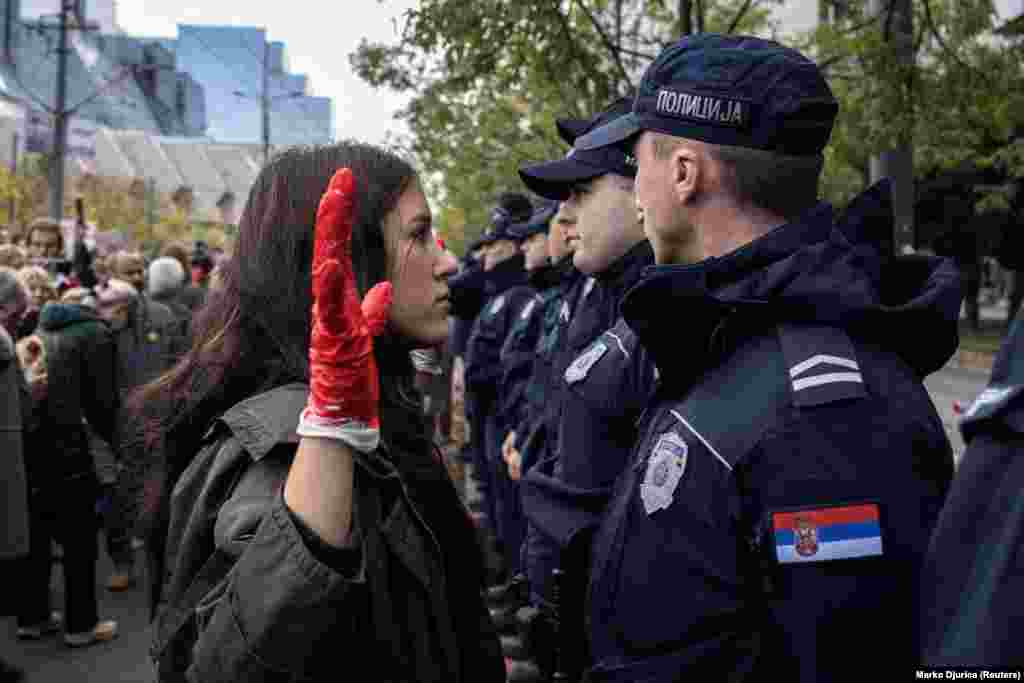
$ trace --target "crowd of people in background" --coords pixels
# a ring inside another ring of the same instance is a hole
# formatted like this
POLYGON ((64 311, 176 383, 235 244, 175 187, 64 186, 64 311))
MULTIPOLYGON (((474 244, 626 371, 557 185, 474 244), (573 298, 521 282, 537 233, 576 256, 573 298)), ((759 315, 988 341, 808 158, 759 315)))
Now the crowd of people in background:
POLYGON ((136 486, 126 482, 132 462, 138 471, 146 468, 144 450, 128 453, 140 441, 124 420, 124 403, 132 391, 171 368, 188 346, 191 316, 202 303, 221 253, 203 244, 166 243, 153 255, 129 248, 101 254, 85 238, 84 226, 77 226, 68 245, 60 222, 39 218, 21 232, 8 226, 0 230, 0 321, 24 380, 19 399, 27 492, 29 546, 23 558, 4 564, 9 578, 21 587, 6 609, 17 616, 17 639, 34 640, 63 630, 66 645, 77 648, 113 639, 118 633, 117 622, 103 618, 96 577, 100 530, 114 570, 104 584, 109 591, 127 591, 139 585, 141 569, 137 556, 143 542, 137 524, 136 486), (55 556, 63 563, 64 606, 51 605, 51 576, 55 556))

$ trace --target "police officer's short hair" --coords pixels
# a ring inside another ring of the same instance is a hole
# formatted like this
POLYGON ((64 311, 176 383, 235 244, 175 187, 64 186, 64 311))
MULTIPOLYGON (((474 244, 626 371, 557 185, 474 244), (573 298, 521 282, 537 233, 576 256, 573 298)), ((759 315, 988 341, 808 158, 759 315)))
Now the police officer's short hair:
MULTIPOLYGON (((820 179, 824 164, 824 156, 820 154, 796 156, 752 148, 708 143, 701 143, 714 160, 722 164, 727 171, 723 176, 725 188, 736 201, 769 211, 790 220, 817 203, 820 179)), ((653 147, 656 158, 666 159, 685 140, 660 133, 653 133, 653 147)))

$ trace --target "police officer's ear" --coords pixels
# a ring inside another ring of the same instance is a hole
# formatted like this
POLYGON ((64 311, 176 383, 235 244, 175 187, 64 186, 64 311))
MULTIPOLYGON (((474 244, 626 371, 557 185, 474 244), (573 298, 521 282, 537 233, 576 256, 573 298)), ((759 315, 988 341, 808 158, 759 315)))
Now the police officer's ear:
POLYGON ((707 179, 708 168, 710 161, 702 145, 686 140, 678 140, 671 152, 669 160, 669 165, 671 176, 671 183, 680 206, 692 203, 698 195, 707 179))

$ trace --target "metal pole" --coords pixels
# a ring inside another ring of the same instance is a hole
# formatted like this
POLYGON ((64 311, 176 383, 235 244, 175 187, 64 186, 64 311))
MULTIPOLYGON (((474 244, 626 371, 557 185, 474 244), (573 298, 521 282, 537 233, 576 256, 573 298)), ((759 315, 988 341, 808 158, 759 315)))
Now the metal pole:
MULTIPOLYGON (((914 237, 914 172, 912 139, 909 133, 894 148, 880 152, 870 160, 870 174, 872 184, 885 177, 891 178, 893 189, 893 202, 895 229, 892 238, 892 250, 898 254, 906 247, 916 247, 914 237)), ((881 30, 889 30, 887 41, 891 47, 891 54, 907 66, 912 66, 915 58, 913 42, 913 23, 912 9, 909 0, 871 0, 868 10, 880 16, 881 30), (891 11, 891 17, 884 16, 891 11)))
POLYGON ((54 140, 51 158, 49 198, 49 209, 50 217, 56 220, 61 220, 63 216, 64 182, 64 163, 66 152, 68 114, 65 110, 67 89, 67 65, 69 49, 68 16, 72 0, 61 0, 57 76, 57 86, 54 117, 54 140))
MULTIPOLYGON (((19 137, 16 131, 12 136, 11 161, 11 170, 12 174, 16 181, 18 170, 18 159, 19 137)), ((9 202, 8 211, 9 216, 8 223, 13 227, 16 221, 16 192, 12 192, 9 202)))
POLYGON ((154 178, 147 178, 145 183, 146 193, 146 213, 148 229, 147 239, 153 238, 154 228, 158 218, 156 216, 157 210, 156 184, 154 178))
POLYGON ((269 42, 265 38, 262 77, 261 104, 262 112, 263 157, 264 164, 268 163, 270 151, 270 95, 269 97, 270 46, 269 42))

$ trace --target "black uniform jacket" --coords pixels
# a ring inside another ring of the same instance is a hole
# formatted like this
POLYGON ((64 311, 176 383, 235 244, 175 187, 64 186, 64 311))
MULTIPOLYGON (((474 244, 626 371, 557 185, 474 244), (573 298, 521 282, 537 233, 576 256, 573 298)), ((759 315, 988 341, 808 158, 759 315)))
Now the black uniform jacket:
POLYGON ((947 502, 936 525, 921 579, 923 652, 922 663, 939 667, 1024 667, 1024 653, 1019 639, 1024 620, 1024 451, 1024 318, 1019 314, 995 361, 989 384, 972 404, 960 426, 967 446, 959 465, 947 502))
POLYGON ((699 673, 709 680, 861 681, 877 675, 879 663, 907 671, 915 664, 916 593, 923 554, 953 473, 952 453, 945 431, 921 380, 944 365, 956 349, 961 292, 959 275, 952 261, 930 257, 885 259, 874 244, 851 241, 858 230, 837 228, 831 207, 823 204, 732 253, 690 266, 654 266, 626 297, 622 314, 660 370, 658 387, 640 425, 640 437, 595 536, 588 609, 593 681, 678 681, 699 673))

